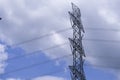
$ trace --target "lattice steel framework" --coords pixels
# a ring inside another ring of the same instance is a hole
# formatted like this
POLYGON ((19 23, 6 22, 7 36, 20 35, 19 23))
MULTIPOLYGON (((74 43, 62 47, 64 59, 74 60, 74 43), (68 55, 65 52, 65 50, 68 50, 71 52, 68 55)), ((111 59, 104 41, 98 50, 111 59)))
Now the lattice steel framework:
POLYGON ((71 24, 73 29, 73 38, 69 38, 69 40, 71 44, 71 46, 70 44, 73 56, 73 65, 68 67, 70 68, 71 71, 71 74, 72 80, 86 80, 86 78, 84 72, 83 66, 84 62, 84 59, 83 58, 85 57, 85 53, 82 45, 82 41, 83 33, 85 32, 81 21, 81 14, 80 10, 76 5, 72 3, 72 10, 74 11, 70 12, 69 12, 71 24))

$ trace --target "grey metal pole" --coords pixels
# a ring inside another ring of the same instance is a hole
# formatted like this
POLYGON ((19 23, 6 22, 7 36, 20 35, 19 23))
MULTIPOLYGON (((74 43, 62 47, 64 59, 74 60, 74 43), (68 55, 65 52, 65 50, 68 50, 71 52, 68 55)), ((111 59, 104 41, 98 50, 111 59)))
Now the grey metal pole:
POLYGON ((73 38, 69 38, 70 43, 73 56, 73 64, 70 66, 69 67, 71 71, 71 75, 72 79, 70 80, 86 80, 86 77, 84 71, 84 65, 83 67, 84 63, 84 59, 83 59, 85 56, 84 47, 83 49, 82 40, 82 36, 85 31, 84 30, 81 19, 81 14, 80 10, 76 5, 72 3, 72 10, 74 11, 70 12, 69 12, 71 24, 73 29, 73 38))

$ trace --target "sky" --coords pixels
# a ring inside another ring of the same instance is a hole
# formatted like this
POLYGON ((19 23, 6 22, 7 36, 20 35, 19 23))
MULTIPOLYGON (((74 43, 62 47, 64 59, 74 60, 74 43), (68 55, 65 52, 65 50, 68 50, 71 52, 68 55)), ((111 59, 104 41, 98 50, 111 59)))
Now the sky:
POLYGON ((0 0, 0 16, 2 19, 0 22, 0 80, 71 80, 70 71, 68 68, 69 65, 72 65, 72 56, 63 57, 63 56, 72 54, 70 49, 68 37, 72 37, 72 29, 68 30, 71 26, 69 18, 68 11, 72 11, 71 2, 75 4, 80 8, 82 16, 81 18, 85 31, 83 39, 83 45, 86 55, 84 68, 86 77, 87 80, 120 80, 120 65, 119 60, 120 56, 119 51, 120 53, 120 18, 119 14, 120 14, 119 8, 120 0, 46 0, 48 1, 42 0, 0 0), (68 29, 66 31, 59 33, 56 31, 68 29), (41 38, 38 37, 46 34, 48 35, 41 38), (24 42, 28 40, 30 42, 24 42), (65 45, 58 46, 62 44, 65 45), (51 36, 47 34, 51 34, 51 36))

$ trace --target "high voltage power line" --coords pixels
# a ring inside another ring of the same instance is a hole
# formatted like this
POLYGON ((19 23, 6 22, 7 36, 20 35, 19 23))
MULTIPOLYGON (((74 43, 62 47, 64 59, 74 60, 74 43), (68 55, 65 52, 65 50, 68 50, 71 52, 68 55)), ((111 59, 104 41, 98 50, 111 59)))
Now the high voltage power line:
MULTIPOLYGON (((41 50, 37 50, 32 52, 23 54, 23 55, 12 57, 7 59, 6 61, 9 61, 21 58, 27 56, 29 56, 33 55, 37 53, 37 54, 42 51, 46 51, 60 47, 66 45, 70 43, 67 42, 65 43, 64 43, 57 45, 52 46, 41 50), (28 55, 26 55, 26 54, 27 54, 28 55)), ((109 40, 105 40, 95 39, 84 39, 82 40, 91 41, 96 41, 100 42, 98 41, 103 42, 112 42, 116 43, 120 42, 120 41, 109 40)))
POLYGON ((63 46, 66 44, 69 44, 67 43, 68 42, 57 45, 51 46, 51 47, 40 50, 38 50, 28 53, 24 54, 20 56, 12 57, 7 59, 7 61, 8 61, 20 58, 27 56, 33 55, 39 52, 44 51, 50 50, 56 48, 63 46), (26 54, 27 54, 27 55, 26 56, 26 54))
MULTIPOLYGON (((39 75, 39 77, 44 77, 42 76, 48 75, 59 74, 66 71, 62 70, 58 69, 58 70, 53 71, 42 74, 39 75)), ((31 80, 31 78, 26 78, 23 80, 31 80)), ((1 77, 0 79, 2 80, 1 77)), ((2 77, 3 77, 3 76, 2 75, 2 77)))
POLYGON ((99 39, 82 39, 86 41, 90 41, 101 42, 110 43, 108 42, 113 43, 120 43, 120 40, 111 40, 99 39))
MULTIPOLYGON (((54 33, 47 33, 49 34, 45 34, 38 37, 27 40, 20 42, 12 45, 10 46, 15 46, 27 43, 31 42, 35 40, 42 39, 42 38, 54 35, 54 33)), ((65 29, 64 29, 56 31, 56 33, 60 33, 73 29, 71 28, 67 28, 65 29)))
POLYGON ((87 28, 84 29, 88 30, 95 30, 99 31, 97 30, 104 31, 111 31, 116 32, 120 32, 120 29, 113 29, 101 28, 96 28, 91 27, 87 28))
MULTIPOLYGON (((39 75, 39 77, 41 77, 47 75, 59 74, 65 72, 65 70, 57 69, 57 70, 45 73, 39 75)), ((102 65, 92 65, 94 64, 90 65, 96 67, 98 68, 111 69, 111 67, 109 67, 102 65)), ((91 66, 88 64, 83 65, 86 67, 90 67, 91 66)), ((64 69, 70 69, 68 67, 64 69)), ((25 79, 28 80, 30 80, 30 78, 25 79)), ((120 69, 120 67, 118 68, 116 69, 120 69)), ((69 76, 70 76, 70 75, 69 74, 69 76)))
POLYGON ((3 74, 2 75, 2 76, 5 75, 15 72, 27 69, 37 66, 49 63, 50 62, 59 60, 65 58, 72 56, 70 53, 69 55, 65 55, 61 57, 56 58, 51 60, 47 60, 42 62, 37 63, 27 66, 14 70, 7 72, 3 74))
MULTIPOLYGON (((46 34, 33 39, 28 40, 15 44, 11 45, 14 46, 19 45, 31 42, 32 41, 40 39, 45 37, 55 35, 52 33, 48 33, 50 34, 46 34)), ((14 70, 4 74, 4 75, 7 74, 15 72, 26 69, 39 65, 44 63, 48 63, 50 61, 46 62, 38 63, 28 66, 18 69, 14 70)), ((67 44, 69 43, 64 43, 62 44, 53 46, 42 50, 38 50, 28 54, 29 55, 31 55, 41 51, 45 51, 48 50, 62 46, 66 44, 67 44)), ((105 42, 109 42, 120 43, 120 41, 112 40, 104 40, 100 39, 102 40, 98 39, 83 39, 87 41, 92 41, 105 42)), ((56 33, 59 33, 64 32, 68 30, 71 30, 73 28, 68 28, 66 29, 57 31, 56 33)), ((26 56, 27 55, 20 55, 22 56, 12 57, 14 58, 9 58, 8 60, 18 59, 18 58, 26 56)), ((112 30, 108 29, 102 29, 102 27, 101 30, 116 31, 120 31, 116 29, 110 29, 112 30)), ((100 30, 100 29, 94 28, 88 28, 89 30, 100 30)), ((57 58, 52 60, 53 61, 54 60, 55 61, 62 58, 61 56, 61 58, 57 58)), ((98 66, 102 66, 100 65, 95 65, 98 66)), ((62 57, 68 56, 66 55, 62 57)), ((105 67, 104 65, 103 67, 105 67)), ((70 55, 69 54, 69 56, 70 56, 70 55)), ((118 67, 118 69, 119 69, 119 68, 118 67)), ((87 29, 87 28, 86 28, 86 29, 87 29)))
MULTIPOLYGON (((27 40, 17 43, 11 45, 11 46, 15 46, 20 45, 31 42, 37 40, 42 39, 42 38, 54 35, 54 33, 50 33, 42 35, 38 37, 37 37, 27 40)), ((113 29, 99 28, 86 28, 84 29, 91 30, 96 30, 109 31, 116 31, 114 32, 120 31, 120 29, 113 29)), ((60 33, 65 32, 69 30, 72 30, 72 28, 67 28, 65 29, 64 29, 56 31, 56 33, 60 33)), ((113 42, 115 42, 114 40, 113 42)), ((104 39, 104 41, 105 41, 105 40, 104 39)), ((120 42, 120 41, 119 40, 119 42, 120 42)))
MULTIPOLYGON (((54 71, 53 71, 42 74, 39 75, 39 77, 44 77, 42 76, 48 75, 59 74, 65 72, 64 70, 59 69, 54 71)), ((31 80, 31 78, 27 78, 26 80, 31 80)), ((64 68, 67 69, 69 68, 64 68)))
MULTIPOLYGON (((50 75, 59 74, 65 72, 64 70, 59 69, 45 73, 39 75, 39 77, 45 76, 46 75, 50 75)), ((102 68, 100 67, 105 68, 109 68, 109 67, 98 65, 94 65, 92 66, 97 67, 102 68)), ((26 78, 26 80, 30 80, 32 78, 26 78)), ((91 65, 85 64, 86 67, 89 66, 91 65)), ((70 68, 66 68, 64 69, 68 69, 70 68)), ((4 76, 3 74, 3 76, 1 75, 3 78, 4 76)))
MULTIPOLYGON (((73 55, 71 54, 67 54, 69 55, 65 55, 61 57, 55 58, 51 60, 48 60, 41 62, 29 65, 30 66, 27 66, 20 68, 7 72, 6 72, 3 74, 1 74, 2 77, 11 73, 13 73, 24 70, 34 67, 45 64, 50 63, 50 62, 59 60, 65 58, 71 57, 73 55)), ((99 65, 91 64, 91 66, 102 68, 105 68, 112 69, 114 68, 102 65, 99 65)), ((90 64, 85 64, 85 66, 90 66, 90 64)), ((115 67, 115 69, 120 69, 120 67, 115 67)), ((55 73, 57 72, 52 72, 52 74, 55 73)), ((49 74, 48 72, 47 74, 49 74)), ((51 74, 51 73, 50 72, 50 74, 51 74)), ((43 74, 42 73, 42 75, 43 75, 43 74)))

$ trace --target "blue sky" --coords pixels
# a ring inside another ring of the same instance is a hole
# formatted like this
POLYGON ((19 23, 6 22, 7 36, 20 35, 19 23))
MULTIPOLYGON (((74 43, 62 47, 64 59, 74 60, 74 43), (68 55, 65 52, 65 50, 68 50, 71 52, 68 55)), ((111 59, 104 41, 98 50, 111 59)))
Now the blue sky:
MULTIPOLYGON (((7 63, 7 67, 5 69, 5 73, 6 73, 10 72, 9 74, 5 74, 1 75, 1 78, 4 80, 8 79, 7 78, 11 80, 10 78, 17 80, 19 79, 21 80, 32 79, 37 77, 48 76, 61 77, 65 79, 63 80, 70 80, 70 75, 68 67, 64 61, 60 61, 58 66, 56 63, 56 61, 50 61, 47 63, 42 64, 32 67, 26 69, 20 70, 13 72, 10 71, 12 71, 23 67, 28 66, 32 64, 43 62, 47 60, 50 60, 50 58, 45 56, 43 52, 38 52, 35 54, 30 56, 26 56, 24 57, 11 60, 8 60, 7 63), (51 73, 52 71, 53 73, 53 74, 51 73), (58 71, 57 73, 55 72, 58 71), (66 67, 66 71, 65 69, 66 67)), ((115 76, 112 75, 112 73, 108 73, 109 69, 102 68, 102 70, 100 66, 100 69, 94 68, 93 67, 89 65, 90 66, 85 66, 86 79, 87 78, 89 80, 93 80, 93 79, 97 80, 106 79, 114 80, 116 79, 115 76)), ((9 57, 18 56, 19 56, 23 55, 24 51, 20 48, 11 49, 9 46, 7 49, 8 54, 9 52, 9 57), (18 54, 18 52, 20 53, 22 54, 18 54)), ((38 79, 36 80, 40 80, 42 79, 38 79)), ((63 79, 59 79, 57 80, 61 80, 63 79)), ((52 80, 54 80, 53 78, 52 80)))
POLYGON ((61 58, 60 60, 49 61, 66 55, 72 54, 71 53, 71 52, 69 44, 67 44, 51 49, 46 49, 53 46, 58 45, 69 42, 67 38, 72 37, 72 29, 65 32, 59 33, 56 32, 56 31, 65 29, 71 27, 69 19, 68 11, 71 11, 71 2, 74 2, 79 8, 80 6, 82 16, 82 20, 85 30, 85 32, 83 42, 84 49, 87 57, 85 59, 85 72, 87 80, 120 80, 120 69, 119 71, 120 65, 119 61, 120 56, 119 52, 120 52, 119 48, 120 48, 119 42, 120 38, 120 31, 119 33, 120 27, 120 20, 119 16, 120 12, 119 9, 119 5, 120 1, 118 0, 98 0, 100 1, 92 0, 46 0, 48 1, 42 0, 0 0, 0 17, 4 18, 0 21, 0 79, 3 80, 70 80, 70 72, 68 68, 68 66, 72 64, 72 57, 61 58), (45 34, 49 34, 49 33, 53 35, 51 36, 43 37, 43 38, 31 41, 27 43, 18 45, 18 43, 38 37, 45 34), (38 65, 33 67, 29 67, 23 70, 22 69, 17 71, 13 72, 12 71, 29 66, 33 64, 40 63, 45 61, 48 60, 49 62, 45 64, 40 64, 38 65), (10 60, 10 58, 18 56, 22 56, 20 55, 24 55, 24 56, 16 59, 10 60), (58 73, 52 74, 49 73, 54 72, 58 70, 58 73), (42 50, 37 52, 34 52, 38 50, 42 50), (33 56, 29 54, 32 52, 33 56), (5 73, 10 73, 8 74, 5 73))

